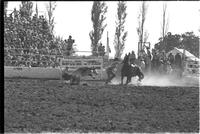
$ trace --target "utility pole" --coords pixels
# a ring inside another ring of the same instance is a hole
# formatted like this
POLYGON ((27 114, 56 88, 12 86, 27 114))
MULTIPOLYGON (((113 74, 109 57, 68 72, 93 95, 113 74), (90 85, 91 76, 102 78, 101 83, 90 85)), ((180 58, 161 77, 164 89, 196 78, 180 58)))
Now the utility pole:
POLYGON ((185 70, 186 61, 185 54, 185 50, 184 37, 182 41, 183 49, 183 55, 182 60, 183 64, 182 62, 182 67, 183 71, 182 72, 186 71, 185 70))
POLYGON ((107 33, 107 45, 106 52, 109 60, 110 47, 109 46, 109 41, 108 30, 107 33))

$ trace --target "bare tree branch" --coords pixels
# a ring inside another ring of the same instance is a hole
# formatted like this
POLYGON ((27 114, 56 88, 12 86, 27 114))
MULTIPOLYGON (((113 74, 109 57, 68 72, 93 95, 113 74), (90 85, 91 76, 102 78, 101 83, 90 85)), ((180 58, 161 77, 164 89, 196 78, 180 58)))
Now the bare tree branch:
POLYGON ((162 18, 162 23, 161 25, 162 33, 161 33, 163 40, 168 31, 169 23, 169 17, 167 17, 167 5, 165 2, 163 5, 162 18))
MULTIPOLYGON (((142 47, 142 43, 144 42, 144 26, 146 18, 146 17, 148 6, 144 0, 142 3, 138 17, 138 24, 137 31, 139 39, 139 42, 141 42, 140 46, 138 46, 138 53, 142 47)), ((145 40, 149 39, 148 38, 147 34, 148 36, 147 32, 146 35, 145 40)))
POLYGON ((144 42, 147 42, 149 35, 148 31, 146 30, 144 34, 144 42))

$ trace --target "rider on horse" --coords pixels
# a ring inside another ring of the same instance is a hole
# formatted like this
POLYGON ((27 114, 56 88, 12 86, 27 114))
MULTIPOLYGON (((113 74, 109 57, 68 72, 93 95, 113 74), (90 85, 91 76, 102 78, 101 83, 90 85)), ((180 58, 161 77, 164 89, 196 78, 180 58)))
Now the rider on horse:
POLYGON ((123 78, 126 77, 127 77, 126 83, 127 85, 130 81, 131 83, 131 78, 137 76, 139 77, 138 81, 141 81, 144 77, 144 76, 141 69, 138 65, 132 64, 130 64, 129 59, 129 55, 125 55, 124 59, 122 63, 123 63, 121 70, 121 83, 123 86, 123 78))
POLYGON ((135 64, 136 57, 134 52, 133 50, 129 57, 129 60, 130 64, 135 64))

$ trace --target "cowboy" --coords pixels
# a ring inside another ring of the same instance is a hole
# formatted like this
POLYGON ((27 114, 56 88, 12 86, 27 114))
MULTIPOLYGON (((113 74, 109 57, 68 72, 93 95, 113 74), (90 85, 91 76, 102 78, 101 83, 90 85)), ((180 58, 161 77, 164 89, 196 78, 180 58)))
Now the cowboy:
POLYGON ((112 79, 116 76, 115 73, 115 72, 117 68, 117 64, 118 66, 119 62, 118 58, 115 58, 113 62, 106 70, 106 71, 108 78, 105 83, 106 84, 108 84, 109 81, 110 83, 112 79))
POLYGON ((133 50, 129 57, 129 60, 130 64, 135 64, 136 57, 134 52, 133 50))
POLYGON ((128 57, 127 53, 126 55, 125 53, 124 60, 122 61, 126 61, 128 57))

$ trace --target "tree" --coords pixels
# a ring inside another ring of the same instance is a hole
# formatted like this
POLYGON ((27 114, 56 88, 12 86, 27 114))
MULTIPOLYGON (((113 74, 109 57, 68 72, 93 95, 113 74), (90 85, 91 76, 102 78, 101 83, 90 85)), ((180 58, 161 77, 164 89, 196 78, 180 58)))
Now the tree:
POLYGON ((115 58, 121 58, 121 56, 125 47, 125 41, 127 36, 127 32, 124 31, 124 25, 127 14, 126 11, 127 5, 126 7, 126 2, 122 1, 120 1, 118 2, 117 15, 116 28, 114 41, 115 47, 116 54, 115 52, 115 58))
POLYGON ((93 29, 89 34, 91 41, 92 54, 93 56, 97 56, 98 55, 97 50, 99 44, 99 40, 100 41, 104 30, 107 25, 108 24, 103 24, 105 19, 106 19, 105 15, 107 11, 107 7, 105 3, 106 2, 94 1, 93 4, 91 12, 91 18, 93 25, 93 29))
POLYGON ((54 20, 53 13, 55 10, 56 6, 56 2, 49 1, 47 5, 46 6, 47 13, 48 15, 47 19, 48 21, 48 25, 49 23, 51 33, 53 33, 54 25, 54 20))
POLYGON ((187 50, 191 53, 197 57, 199 57, 199 40, 198 36, 194 35, 194 33, 192 32, 187 32, 181 35, 182 39, 182 45, 180 47, 182 48, 184 46, 186 50, 187 50))
POLYGON ((36 2, 36 9, 35 7, 36 14, 37 19, 38 17, 38 7, 36 2))
POLYGON ((159 42, 155 45, 155 49, 160 50, 158 51, 166 50, 164 51, 168 52, 173 49, 175 48, 173 47, 182 48, 182 50, 185 46, 185 50, 189 51, 189 52, 198 57, 199 57, 199 40, 198 36, 194 35, 194 33, 192 32, 187 32, 183 34, 179 35, 179 34, 172 35, 169 31, 168 34, 164 37, 165 39, 165 43, 163 43, 162 37, 161 37, 159 42))
POLYGON ((21 16, 22 17, 26 18, 28 21, 31 17, 33 12, 32 7, 33 9, 33 2, 29 1, 22 1, 22 3, 21 3, 19 12, 21 16))
MULTIPOLYGON (((138 23, 137 32, 139 37, 139 41, 141 44, 139 44, 138 49, 138 54, 139 52, 142 48, 142 43, 144 42, 144 24, 146 19, 147 9, 148 9, 147 5, 145 1, 143 1, 142 4, 142 6, 141 6, 138 18, 138 23)), ((147 33, 146 35, 148 35, 147 33)))
POLYGON ((4 14, 6 17, 7 11, 8 1, 4 1, 4 14))
POLYGON ((166 15, 167 13, 167 4, 165 4, 167 3, 163 4, 163 8, 162 17, 162 25, 161 23, 162 35, 161 33, 162 37, 163 43, 165 43, 165 39, 164 38, 168 31, 169 21, 169 20, 166 15))
POLYGON ((181 36, 178 34, 173 35, 171 32, 168 32, 166 36, 164 37, 165 39, 165 43, 163 43, 163 41, 162 37, 159 38, 159 42, 155 45, 155 49, 159 50, 160 52, 164 50, 167 52, 168 52, 173 49, 175 48, 173 47, 179 47, 181 44, 181 36))

